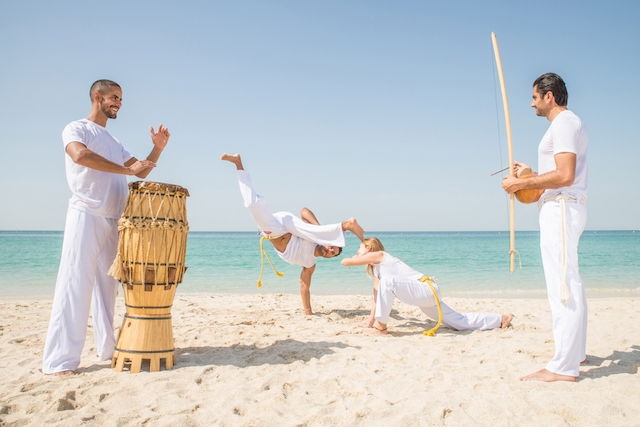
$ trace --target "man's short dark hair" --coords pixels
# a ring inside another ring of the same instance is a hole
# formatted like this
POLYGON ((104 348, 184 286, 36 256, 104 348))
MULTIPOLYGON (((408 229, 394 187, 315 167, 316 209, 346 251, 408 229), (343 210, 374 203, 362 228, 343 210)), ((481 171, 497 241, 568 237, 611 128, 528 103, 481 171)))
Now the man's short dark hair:
POLYGON ((336 256, 338 256, 342 253, 343 247, 338 247, 338 251, 336 256))
POLYGON ((90 99, 93 99, 93 94, 96 90, 101 94, 103 94, 109 89, 113 87, 121 88, 119 84, 113 81, 105 79, 95 81, 91 86, 90 91, 90 99))
POLYGON ((565 83, 561 77, 554 73, 545 73, 536 79, 533 84, 533 88, 537 86, 537 91, 542 97, 548 92, 552 92, 556 103, 560 106, 566 106, 568 102, 568 94, 565 83))

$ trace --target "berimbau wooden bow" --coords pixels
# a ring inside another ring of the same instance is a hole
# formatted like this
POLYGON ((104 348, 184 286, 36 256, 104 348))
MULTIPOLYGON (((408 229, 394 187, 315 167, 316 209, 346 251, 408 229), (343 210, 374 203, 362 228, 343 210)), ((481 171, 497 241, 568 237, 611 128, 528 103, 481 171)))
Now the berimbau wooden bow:
MULTIPOLYGON (((508 156, 509 172, 512 176, 514 172, 513 160, 512 137, 511 129, 510 114, 507 94, 501 59, 496 34, 492 32, 491 38, 496 64, 501 90, 503 108, 506 127, 508 150, 508 156)), ((515 199, 512 192, 509 196, 509 235, 510 247, 509 251, 510 259, 510 272, 514 272, 515 268, 515 256, 516 252, 515 245, 515 199)))

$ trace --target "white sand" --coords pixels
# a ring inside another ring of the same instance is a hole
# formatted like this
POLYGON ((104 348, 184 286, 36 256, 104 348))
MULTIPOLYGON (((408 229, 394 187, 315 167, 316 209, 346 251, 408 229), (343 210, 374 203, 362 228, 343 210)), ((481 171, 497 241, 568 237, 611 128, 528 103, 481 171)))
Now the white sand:
MULTIPOLYGON (((5 298, 0 305, 0 426, 56 424, 73 425, 250 425, 488 425, 640 425, 640 298, 591 298, 587 352, 591 363, 581 369, 581 380, 576 383, 520 382, 518 377, 543 367, 553 352, 548 304, 545 299, 489 299, 447 298, 448 303, 460 311, 514 312, 514 328, 472 333, 441 329, 436 337, 424 337, 421 331, 434 325, 416 308, 397 302, 389 328, 395 332, 390 336, 370 336, 356 324, 368 314, 369 296, 312 296, 317 316, 303 317, 297 295, 184 295, 179 292, 172 311, 178 363, 171 371, 133 373, 113 371, 108 362, 96 362, 90 328, 79 374, 69 377, 43 376, 39 370, 50 307, 50 298, 21 297, 5 298)), ((120 294, 116 322, 122 321, 123 302, 120 294)))

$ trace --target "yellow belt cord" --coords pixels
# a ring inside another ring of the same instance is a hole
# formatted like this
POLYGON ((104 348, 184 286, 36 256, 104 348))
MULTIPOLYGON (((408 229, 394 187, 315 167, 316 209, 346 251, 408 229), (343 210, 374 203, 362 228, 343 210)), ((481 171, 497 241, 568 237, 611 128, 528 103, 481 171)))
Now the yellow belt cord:
POLYGON ((440 327, 442 323, 442 310, 440 300, 438 297, 437 292, 434 286, 434 279, 428 276, 423 276, 420 280, 421 282, 426 283, 429 287, 432 293, 436 303, 438 311, 438 319, 436 325, 432 328, 423 332, 423 335, 428 336, 435 336, 437 331, 440 327))
POLYGON ((261 262, 261 266, 259 276, 257 283, 257 287, 260 288, 262 287, 262 280, 264 269, 264 259, 266 258, 275 274, 279 277, 284 277, 284 273, 277 271, 266 250, 263 246, 263 241, 269 239, 269 237, 264 235, 260 237, 259 245, 261 262))

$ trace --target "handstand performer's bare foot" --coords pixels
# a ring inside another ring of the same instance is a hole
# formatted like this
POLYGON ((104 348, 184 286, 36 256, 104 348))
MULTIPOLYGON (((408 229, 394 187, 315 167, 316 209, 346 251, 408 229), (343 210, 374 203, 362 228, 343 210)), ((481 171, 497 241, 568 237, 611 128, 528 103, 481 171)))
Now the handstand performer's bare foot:
POLYGON ((345 230, 351 231, 353 233, 362 241, 364 240, 364 231, 355 218, 352 217, 342 222, 342 229, 345 230))
POLYGON ((562 381, 575 382, 577 377, 557 374, 547 370, 548 369, 542 369, 526 376, 520 378, 521 381, 538 381, 549 382, 562 381))
POLYGON ((503 314, 501 317, 501 324, 500 328, 507 328, 511 326, 511 321, 513 320, 514 316, 513 314, 503 314))
POLYGON ((239 154, 238 153, 234 154, 223 153, 220 157, 220 160, 228 161, 236 165, 237 170, 244 170, 241 158, 239 154))

